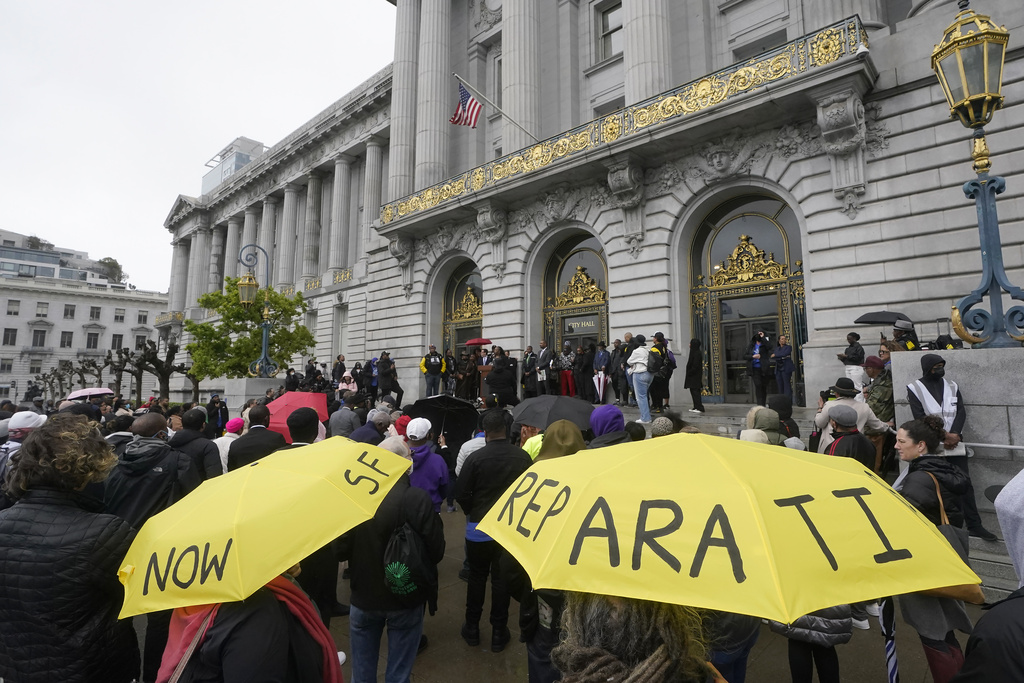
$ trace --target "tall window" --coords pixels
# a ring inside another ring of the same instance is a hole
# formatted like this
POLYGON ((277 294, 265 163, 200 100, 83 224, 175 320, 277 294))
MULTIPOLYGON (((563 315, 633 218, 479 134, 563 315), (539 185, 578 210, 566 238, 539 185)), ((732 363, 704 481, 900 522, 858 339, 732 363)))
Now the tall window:
POLYGON ((70 320, 74 319, 76 310, 76 306, 72 304, 64 304, 64 319, 70 320))
POLYGON ((37 302, 37 306, 36 315, 37 318, 44 318, 48 317, 48 302, 37 302))
POLYGON ((599 60, 605 60, 622 53, 624 37, 623 30, 623 12, 621 3, 617 3, 600 10, 599 16, 599 26, 600 30, 598 50, 599 60))
POLYGON ((86 349, 97 349, 99 342, 99 333, 91 332, 87 334, 87 338, 86 349))
POLYGON ((69 331, 61 332, 60 345, 61 348, 71 348, 73 345, 73 332, 69 331))
POLYGON ((5 328, 3 334, 3 346, 13 346, 17 344, 17 334, 18 330, 13 328, 5 328))
POLYGON ((140 310, 138 313, 138 318, 137 322, 141 325, 148 324, 148 311, 144 310, 140 310))
POLYGON ((101 307, 97 306, 91 306, 90 309, 90 320, 96 321, 100 320, 101 312, 101 307))
POLYGON ((34 330, 33 333, 32 343, 32 347, 38 348, 45 347, 46 343, 46 330, 34 330))
POLYGON ((0 373, 11 373, 13 368, 13 358, 0 358, 0 373))
POLYGON ((19 315, 20 311, 20 300, 9 299, 7 306, 7 316, 15 316, 19 315))
POLYGON ((148 337, 144 335, 136 335, 135 340, 135 350, 140 351, 145 350, 148 339, 148 337))
POLYGON ((123 348, 123 334, 112 334, 111 346, 110 347, 111 349, 116 351, 118 349, 123 348))
POLYGON ((42 373, 42 359, 31 359, 29 362, 29 374, 34 375, 42 373))
POLYGON ((125 308, 115 308, 114 319, 114 323, 123 323, 125 316, 125 308))

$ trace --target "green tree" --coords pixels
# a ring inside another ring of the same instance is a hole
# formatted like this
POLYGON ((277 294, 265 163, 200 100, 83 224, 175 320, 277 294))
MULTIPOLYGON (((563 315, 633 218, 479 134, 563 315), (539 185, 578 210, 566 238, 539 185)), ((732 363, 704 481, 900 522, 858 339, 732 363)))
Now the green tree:
POLYGON ((217 291, 199 297, 199 304, 218 317, 216 321, 200 323, 190 320, 184 321, 185 328, 194 339, 185 347, 194 362, 188 374, 200 380, 219 377, 240 378, 249 376, 249 364, 260 358, 262 349, 262 324, 265 298, 269 296, 269 317, 271 325, 268 355, 283 368, 293 355, 305 353, 315 342, 313 336, 305 326, 294 321, 306 311, 308 306, 299 292, 293 298, 269 289, 260 289, 253 304, 247 308, 240 303, 236 278, 226 278, 225 292, 217 291))
POLYGON ((129 276, 123 269, 120 263, 114 257, 105 257, 96 261, 104 270, 106 278, 111 282, 118 283, 122 283, 126 282, 129 276))

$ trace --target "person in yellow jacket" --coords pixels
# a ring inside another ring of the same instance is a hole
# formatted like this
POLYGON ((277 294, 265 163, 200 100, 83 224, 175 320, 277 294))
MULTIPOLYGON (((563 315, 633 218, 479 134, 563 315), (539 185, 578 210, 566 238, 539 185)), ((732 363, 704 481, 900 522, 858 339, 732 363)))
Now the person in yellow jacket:
POLYGON ((421 359, 420 368, 426 379, 426 397, 437 395, 440 393, 440 384, 442 373, 447 372, 446 363, 444 358, 441 354, 437 352, 435 345, 430 344, 428 353, 421 359))

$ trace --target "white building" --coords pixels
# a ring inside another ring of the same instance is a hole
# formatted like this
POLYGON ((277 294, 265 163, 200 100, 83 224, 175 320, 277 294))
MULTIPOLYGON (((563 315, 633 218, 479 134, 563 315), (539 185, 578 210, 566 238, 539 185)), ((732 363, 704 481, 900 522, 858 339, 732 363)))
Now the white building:
MULTIPOLYGON (((34 378, 68 360, 77 366, 84 359, 103 360, 109 351, 121 348, 139 349, 150 339, 155 339, 155 319, 167 309, 167 294, 131 289, 123 284, 110 283, 97 272, 96 262, 89 260, 87 254, 42 244, 43 248, 30 248, 29 237, 8 231, 0 231, 0 305, 2 309, 2 337, 0 341, 0 396, 19 401, 34 378)), ((146 374, 143 380, 143 393, 152 392, 157 380, 146 374)), ((101 378, 104 386, 113 384, 110 370, 106 370, 101 378)), ((94 387, 101 382, 98 378, 86 375, 87 384, 94 387)), ((126 373, 121 392, 127 397, 129 379, 126 373)), ((80 388, 80 378, 75 376, 74 387, 80 388)), ((48 393, 46 398, 61 398, 48 393)))
MULTIPOLYGON (((967 129, 948 119, 949 111, 928 61, 957 9, 945 0, 790 2, 782 0, 554 0, 391 0, 397 7, 395 61, 200 197, 178 196, 165 223, 175 245, 168 315, 158 323, 162 335, 179 334, 182 318, 204 319, 196 298, 239 273, 239 246, 256 242, 270 254, 271 283, 283 292, 301 291, 312 302, 308 320, 322 361, 344 351, 350 364, 392 350, 410 395, 423 391, 417 360, 429 343, 450 348, 480 334, 518 355, 527 344, 589 341, 662 330, 682 352, 691 336, 705 340, 708 401, 750 401, 742 354, 755 326, 793 338, 809 397, 843 374, 835 356, 860 313, 887 307, 922 321, 948 318, 951 304, 978 285, 980 262, 975 206, 959 188, 971 177, 967 129), (476 130, 448 123, 458 98, 454 70, 503 109, 508 118, 486 105, 476 130)), ((998 202, 1010 280, 1024 284, 1024 200, 1024 51, 1024 6, 1018 0, 978 0, 976 10, 990 14, 1013 33, 1003 75, 1006 104, 988 128, 995 168, 1011 188, 998 202)), ((682 373, 676 373, 672 391, 682 395, 682 373)))

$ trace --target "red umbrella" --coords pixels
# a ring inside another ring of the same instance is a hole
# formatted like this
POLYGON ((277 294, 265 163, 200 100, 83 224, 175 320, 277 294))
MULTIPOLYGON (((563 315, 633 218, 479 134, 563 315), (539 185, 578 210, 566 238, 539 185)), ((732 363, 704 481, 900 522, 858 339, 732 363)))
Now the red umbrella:
POLYGON ((328 418, 326 397, 324 393, 314 392, 289 391, 279 398, 268 404, 271 415, 269 429, 283 435, 288 443, 292 442, 286 421, 288 416, 297 409, 303 407, 309 407, 315 409, 321 422, 328 418))
POLYGON ((484 338, 475 338, 467 341, 464 345, 468 347, 489 345, 492 344, 491 340, 484 338))

